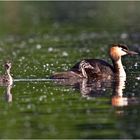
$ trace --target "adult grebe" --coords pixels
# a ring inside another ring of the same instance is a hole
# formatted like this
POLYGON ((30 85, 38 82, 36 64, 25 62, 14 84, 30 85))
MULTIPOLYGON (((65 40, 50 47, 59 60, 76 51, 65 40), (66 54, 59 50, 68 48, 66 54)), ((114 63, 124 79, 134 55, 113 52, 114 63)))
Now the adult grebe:
POLYGON ((106 61, 98 59, 85 59, 79 62, 72 67, 69 71, 57 73, 52 76, 52 78, 70 78, 74 77, 93 78, 101 78, 112 79, 115 75, 120 76, 126 77, 126 74, 122 64, 121 57, 128 54, 132 55, 135 54, 139 54, 133 51, 130 51, 126 45, 122 44, 113 44, 111 48, 109 50, 109 54, 111 59, 113 63, 113 66, 106 62, 106 61), (81 63, 83 66, 83 63, 87 64, 91 67, 82 67, 81 69, 81 63))
POLYGON ((0 78, 0 85, 12 85, 13 83, 13 79, 10 73, 11 66, 11 62, 6 62, 4 66, 5 66, 6 74, 5 75, 1 75, 0 78))

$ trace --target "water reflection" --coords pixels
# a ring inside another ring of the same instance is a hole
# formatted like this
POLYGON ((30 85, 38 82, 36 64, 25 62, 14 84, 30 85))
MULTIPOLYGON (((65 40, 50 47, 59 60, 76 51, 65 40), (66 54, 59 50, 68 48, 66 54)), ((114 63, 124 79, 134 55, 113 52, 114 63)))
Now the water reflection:
POLYGON ((7 102, 12 102, 12 98, 13 100, 12 95, 11 91, 12 87, 13 86, 9 85, 7 87, 6 85, 5 94, 5 98, 7 102))
MULTIPOLYGON (((106 93, 109 93, 108 97, 111 97, 111 105, 115 107, 119 107, 131 105, 135 105, 140 103, 139 98, 137 97, 131 96, 124 96, 124 93, 123 93, 126 87, 126 77, 119 77, 112 81, 104 79, 90 79, 90 80, 86 78, 72 79, 74 78, 66 79, 28 79, 15 79, 14 82, 45 82, 43 81, 53 82, 58 85, 69 86, 75 89, 80 91, 82 97, 89 99, 90 99, 107 96, 106 95, 106 93), (110 92, 105 92, 108 91, 110 92)), ((11 85, 5 85, 5 98, 7 102, 12 102, 12 95, 11 91, 12 87, 11 85)))
POLYGON ((140 103, 139 98, 135 97, 130 97, 124 96, 123 91, 124 93, 126 82, 126 77, 117 77, 115 80, 111 81, 110 80, 108 81, 105 79, 95 79, 89 80, 85 78, 79 80, 73 79, 75 80, 69 79, 60 79, 55 80, 55 84, 56 83, 60 85, 71 86, 74 88, 79 90, 81 94, 81 96, 87 98, 87 99, 91 99, 97 97, 105 96, 106 89, 107 90, 112 90, 111 93, 111 102, 112 106, 116 107, 120 107, 125 106, 138 104, 140 103))
POLYGON ((111 101, 112 105, 115 106, 126 106, 128 104, 127 101, 127 97, 123 97, 123 91, 125 88, 126 77, 118 77, 120 78, 117 77, 114 83, 114 88, 113 95, 111 101))
POLYGON ((140 103, 139 98, 137 97, 130 97, 124 96, 123 91, 125 88, 125 80, 122 76, 121 78, 115 81, 114 90, 112 98, 112 102, 111 100, 113 106, 119 107, 122 106, 135 105, 140 103))
POLYGON ((3 89, 4 87, 4 93, 3 91, 4 96, 4 100, 7 102, 12 102, 13 98, 12 95, 11 90, 13 86, 11 85, 0 85, 0 88, 3 89))

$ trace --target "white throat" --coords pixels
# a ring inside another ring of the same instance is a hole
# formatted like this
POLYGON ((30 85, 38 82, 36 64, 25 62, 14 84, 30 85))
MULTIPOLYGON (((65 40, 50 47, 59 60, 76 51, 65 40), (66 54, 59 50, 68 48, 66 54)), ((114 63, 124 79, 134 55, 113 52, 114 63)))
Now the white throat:
POLYGON ((124 68, 122 64, 121 57, 116 63, 118 71, 117 69, 118 73, 118 75, 121 77, 126 77, 126 74, 124 68))
POLYGON ((12 85, 13 83, 13 79, 11 75, 10 74, 10 70, 8 68, 7 73, 9 81, 9 85, 12 85))

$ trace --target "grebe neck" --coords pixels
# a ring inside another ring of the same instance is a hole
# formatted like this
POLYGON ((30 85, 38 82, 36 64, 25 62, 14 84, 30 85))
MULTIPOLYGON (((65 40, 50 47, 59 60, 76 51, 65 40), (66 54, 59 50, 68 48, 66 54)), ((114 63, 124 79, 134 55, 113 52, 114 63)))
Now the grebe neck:
POLYGON ((12 76, 10 74, 10 69, 6 69, 6 73, 8 76, 12 76))
POLYGON ((87 74, 84 68, 81 68, 82 73, 85 78, 88 78, 87 74))
POLYGON ((12 85, 13 83, 13 79, 10 73, 10 69, 8 69, 6 70, 6 74, 8 77, 9 81, 9 85, 12 85))
POLYGON ((113 61, 113 62, 115 73, 116 74, 120 77, 126 77, 126 74, 124 68, 122 64, 121 57, 116 61, 113 61))

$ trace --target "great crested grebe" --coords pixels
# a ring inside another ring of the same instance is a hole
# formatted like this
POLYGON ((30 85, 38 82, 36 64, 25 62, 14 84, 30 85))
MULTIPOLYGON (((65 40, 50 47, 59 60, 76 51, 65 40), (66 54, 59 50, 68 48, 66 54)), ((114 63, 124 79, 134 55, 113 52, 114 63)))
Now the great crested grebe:
POLYGON ((77 63, 68 71, 64 72, 56 73, 52 75, 52 78, 71 78, 75 77, 90 78, 98 78, 98 77, 102 78, 111 79, 116 75, 122 77, 126 77, 126 74, 122 64, 121 57, 128 54, 132 55, 137 54, 139 54, 133 51, 130 51, 126 45, 122 44, 113 44, 109 50, 109 55, 113 63, 113 66, 106 62, 106 61, 98 59, 85 59, 77 63), (87 65, 89 66, 86 66, 87 65), (82 66, 84 67, 81 67, 82 66))
POLYGON ((11 66, 11 62, 9 62, 7 61, 4 66, 6 71, 5 75, 1 75, 0 78, 0 85, 6 85, 4 84, 8 85, 12 85, 13 83, 13 79, 10 73, 11 66))

